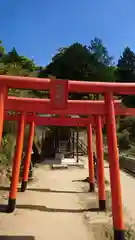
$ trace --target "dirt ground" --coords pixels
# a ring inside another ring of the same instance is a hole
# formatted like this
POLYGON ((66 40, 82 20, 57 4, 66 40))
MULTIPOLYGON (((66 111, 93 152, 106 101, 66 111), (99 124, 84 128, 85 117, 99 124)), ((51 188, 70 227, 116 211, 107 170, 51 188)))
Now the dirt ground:
MULTIPOLYGON (((14 235, 14 239, 18 239, 30 240, 34 239, 38 240, 45 239, 51 240, 52 239, 59 239, 72 240, 72 239, 83 240, 81 239, 87 240, 89 239, 94 240, 94 237, 90 227, 85 223, 85 219, 84 214, 87 210, 81 203, 79 195, 84 194, 89 194, 87 189, 82 192, 82 182, 75 181, 77 180, 85 178, 85 171, 81 169, 76 169, 72 168, 69 170, 50 170, 48 167, 40 166, 35 170, 37 179, 34 182, 29 184, 28 189, 25 193, 18 192, 17 197, 17 207, 14 213, 10 214, 2 213, 0 215, 0 239, 13 239, 10 237, 14 235), (82 193, 85 191, 87 193, 82 193)), ((6 196, 1 203, 7 204, 6 196)))
MULTIPOLYGON (((85 158, 85 168, 70 167, 69 169, 63 169, 53 170, 46 166, 40 165, 35 170, 35 174, 36 178, 32 182, 28 184, 28 189, 24 194, 18 191, 17 198, 17 207, 13 214, 0 213, 0 239, 5 240, 39 240, 46 239, 51 240, 55 238, 62 240, 62 239, 69 240, 75 239, 80 240, 84 239, 99 240, 111 240, 113 235, 112 228, 112 218, 111 207, 110 188, 107 182, 106 184, 107 204, 107 212, 99 212, 98 205, 98 188, 95 193, 89 193, 89 184, 79 180, 85 179, 88 175, 87 163, 87 158, 85 158)), ((127 197, 126 192, 123 192, 124 196, 124 218, 129 221, 129 213, 128 216, 125 207, 125 199, 130 201, 126 201, 126 209, 128 209, 128 203, 132 208, 131 202, 131 193, 127 197)), ((0 191, 0 204, 6 206, 8 198, 8 191, 0 191)), ((129 192, 133 185, 129 181, 128 177, 124 175, 125 182, 124 184, 122 179, 122 185, 126 186, 128 184, 127 188, 129 192)), ((106 165, 105 168, 105 175, 109 182, 109 170, 106 165)), ((134 236, 126 239, 135 239, 135 234, 134 236)), ((128 235, 133 235, 129 230, 128 235)))
MULTIPOLYGON (((134 187, 133 187, 135 184, 135 178, 131 176, 127 173, 122 171, 120 171, 120 177, 121 185, 122 195, 123 207, 125 220, 132 223, 134 226, 135 224, 135 204, 134 200, 135 198, 135 194, 134 187)), ((108 162, 107 164, 106 162, 106 166, 108 166, 108 167, 105 168, 105 177, 108 182, 110 182, 110 178, 108 162)))

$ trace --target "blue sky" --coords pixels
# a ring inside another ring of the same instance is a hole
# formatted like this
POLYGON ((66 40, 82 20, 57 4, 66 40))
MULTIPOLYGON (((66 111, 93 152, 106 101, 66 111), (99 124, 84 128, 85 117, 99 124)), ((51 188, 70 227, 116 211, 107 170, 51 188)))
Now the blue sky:
POLYGON ((79 42, 83 44, 89 44, 91 39, 92 39, 96 36, 102 39, 106 47, 108 48, 110 55, 113 55, 116 61, 127 44, 132 50, 135 50, 135 32, 134 28, 135 18, 135 0, 83 0, 40 0, 0 0, 0 38, 8 52, 14 45, 19 53, 30 58, 34 58, 36 63, 40 65, 45 65, 49 63, 52 56, 56 53, 57 49, 71 44, 74 42, 79 42))

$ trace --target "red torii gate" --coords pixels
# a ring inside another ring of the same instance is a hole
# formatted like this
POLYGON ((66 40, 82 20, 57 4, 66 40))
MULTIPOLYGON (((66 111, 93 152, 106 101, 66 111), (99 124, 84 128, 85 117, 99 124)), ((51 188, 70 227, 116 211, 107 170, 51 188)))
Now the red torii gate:
MULTIPOLYGON (((28 113, 26 117, 26 122, 29 123, 33 122, 33 120, 36 125, 41 125, 70 126, 89 126, 89 124, 94 125, 96 128, 97 150, 97 156, 101 155, 102 149, 103 148, 102 139, 102 133, 100 129, 104 123, 104 118, 101 123, 101 120, 98 116, 96 117, 79 118, 63 117, 51 117, 53 118, 47 117, 40 117, 32 113, 28 113)), ((44 105, 47 109, 47 112, 49 107, 50 101, 41 99, 33 99, 23 98, 9 97, 7 102, 6 104, 6 108, 7 110, 14 109, 19 112, 23 110, 29 111, 29 108, 32 109, 32 105, 35 101, 36 102, 36 106, 34 109, 35 113, 39 111, 44 112, 44 105), (28 105, 30 107, 27 107, 27 103, 28 105)), ((86 103, 89 108, 88 107, 89 114, 93 115, 94 114, 98 114, 100 108, 100 113, 101 115, 105 114, 104 102, 102 101, 87 101, 86 103), (95 108, 93 108, 90 106, 94 105, 95 108), (95 110, 96 109, 97 113, 95 110)), ((115 100, 114 103, 116 115, 135 115, 135 110, 133 109, 122 108, 119 103, 122 101, 115 100)), ((105 184, 100 184, 100 180, 99 182, 99 206, 100 210, 104 210, 105 208, 105 196, 104 185, 105 184)), ((14 120, 18 121, 20 119, 20 115, 16 114, 11 115, 7 112, 5 112, 5 120, 14 120)), ((69 101, 72 106, 74 105, 78 111, 79 112, 83 102, 84 105, 86 101, 69 101)), ((98 179, 101 179, 101 183, 104 181, 104 173, 102 173, 103 167, 103 165, 99 168, 100 170, 98 179)), ((89 176, 93 176, 91 179, 90 184, 90 191, 94 191, 94 179, 93 170, 91 175, 89 176)), ((25 182, 23 182, 23 191, 25 191, 27 185, 28 176, 28 169, 26 169, 27 174, 24 174, 27 178, 25 176, 25 182)), ((91 168, 91 162, 90 164, 89 172, 90 174, 92 167, 93 169, 93 165, 91 168)), ((30 148, 28 152, 31 152, 30 148)), ((26 159, 30 159, 27 156, 26 159)), ((70 106, 69 108, 68 112, 69 110, 70 112, 70 106)))
MULTIPOLYGON (((59 118, 55 117, 50 118, 46 117, 41 117, 34 115, 32 117, 32 113, 28 113, 25 117, 25 122, 30 123, 30 127, 33 123, 40 124, 48 125, 69 126, 85 126, 91 125, 95 126, 95 117, 82 118, 60 117, 59 118)), ((28 177, 28 173, 30 161, 30 156, 32 145, 28 145, 28 149, 27 149, 25 165, 24 172, 23 180, 22 184, 21 191, 25 191, 27 186, 28 177)), ((90 183, 90 192, 94 191, 94 174, 93 161, 93 157, 92 157, 89 162, 90 183)), ((11 183, 10 199, 12 198, 16 199, 16 197, 15 193, 17 190, 16 182, 14 179, 18 178, 19 173, 17 174, 13 174, 12 179, 12 180, 14 184, 11 183)), ((6 104, 6 108, 7 110, 14 109, 19 111, 23 110, 17 107, 19 107, 18 102, 19 98, 14 98, 14 103, 12 100, 12 104, 10 103, 11 99, 10 98, 8 99, 10 104, 6 104)), ((15 114, 11 115, 11 113, 5 112, 5 120, 14 120, 19 121, 21 117, 21 114, 15 114)), ((105 198, 101 199, 103 195, 99 196, 99 206, 100 210, 105 210, 105 198)), ((27 104, 26 99, 21 99, 22 101, 20 106, 27 110, 26 105, 27 107, 27 104)), ((18 165, 18 161, 20 161, 20 159, 16 158, 14 160, 14 165, 16 165, 12 168, 18 169, 19 172, 18 165)), ((100 176, 101 176, 103 180, 104 182, 104 176, 102 177, 102 174, 104 174, 104 171, 101 171, 99 178, 100 181, 100 176)), ((33 138, 33 136, 30 129, 29 139, 33 138)), ((101 189, 100 192, 105 192, 105 187, 103 184, 103 189, 101 189)), ((101 120, 101 127, 102 127, 104 123, 104 119, 101 120)), ((99 106, 104 105, 104 101, 101 101, 99 106)), ((37 104, 37 111, 35 107, 36 112, 40 111, 39 110, 39 106, 37 104)), ((92 105, 92 101, 89 101, 90 106, 92 105)), ((99 105, 97 101, 95 107, 99 105)), ((22 133, 18 132, 19 136, 22 135, 20 134, 22 133)), ((42 108, 44 108, 44 106, 42 103, 42 108)), ((92 146, 90 146, 91 150, 92 152, 92 146)), ((43 100, 42 102, 46 102, 46 99, 45 101, 43 100)), ((120 101, 115 101, 118 102, 120 101)), ((77 103, 76 106, 77 108, 77 103)), ((12 209, 13 211, 13 206, 12 209)), ((100 189, 100 185, 99 188, 100 189)))
MULTIPOLYGON (((4 101, 6 104, 7 90, 9 88, 27 88, 39 90, 45 90, 50 89, 51 96, 50 107, 56 112, 61 113, 65 113, 68 108, 68 104, 69 104, 67 100, 68 92, 76 92, 99 93, 103 93, 105 102, 105 112, 104 112, 106 119, 108 142, 109 163, 110 171, 112 201, 113 224, 114 228, 114 239, 124 239, 124 227, 122 210, 121 191, 120 185, 119 162, 116 133, 115 120, 115 111, 113 97, 113 92, 117 93, 126 94, 135 94, 135 84, 131 83, 124 84, 118 83, 86 82, 59 80, 55 81, 54 79, 42 79, 34 78, 18 77, 0 76, 0 112, 1 116, 0 123, 0 140, 2 136, 4 113, 4 101)), ((97 154, 98 158, 98 166, 99 172, 103 165, 103 153, 101 148, 102 144, 101 127, 101 111, 98 113, 93 115, 97 115, 96 119, 96 123, 98 131, 97 138, 97 145, 100 146, 100 150, 97 154)), ((21 149, 23 141, 24 128, 25 122, 25 113, 22 111, 20 123, 20 128, 17 141, 17 150, 15 155, 15 159, 22 159, 21 158, 21 149)), ((92 133, 91 124, 89 124, 88 144, 89 148, 89 164, 92 163, 93 164, 93 159, 91 147, 92 139, 92 133)), ((12 196, 17 196, 15 191, 13 195, 9 197, 9 201, 8 208, 9 212, 14 210, 16 199, 12 196)), ((13 185, 17 185, 17 178, 11 181, 11 190, 13 185)), ((91 172, 91 179, 94 175, 92 172, 93 166, 90 166, 91 172)), ((18 170, 19 168, 19 160, 15 162, 18 170)), ((102 185, 104 181, 100 177, 100 185, 102 185)), ((13 172, 17 171, 13 166, 13 172)), ((32 128, 30 136, 32 136, 32 130, 35 128, 32 128)), ((75 110, 73 106, 71 106, 71 109, 75 110)), ((88 110, 87 114, 85 110, 85 115, 87 115, 89 111, 88 110)), ((35 104, 34 103, 32 110, 33 111, 35 104)), ((34 126, 34 122, 33 122, 31 126, 34 126)), ((69 110, 69 114, 71 114, 69 110)), ((75 114, 75 112, 72 113, 75 114)))

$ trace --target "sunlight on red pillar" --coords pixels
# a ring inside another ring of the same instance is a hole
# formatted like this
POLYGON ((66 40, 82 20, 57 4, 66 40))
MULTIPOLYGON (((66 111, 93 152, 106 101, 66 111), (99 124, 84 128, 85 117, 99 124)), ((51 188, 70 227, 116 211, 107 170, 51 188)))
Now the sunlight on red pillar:
POLYGON ((7 95, 7 91, 6 87, 2 86, 0 88, 0 145, 1 145, 3 130, 4 116, 4 103, 7 95))
POLYGON ((98 185, 98 189, 99 205, 99 209, 101 210, 105 210, 106 206, 106 201, 105 190, 105 186, 104 169, 104 160, 103 149, 103 145, 102 128, 101 118, 100 116, 96 116, 95 118, 96 128, 96 144, 97 160, 97 165, 98 185))
POLYGON ((25 159, 24 166, 24 170, 22 183, 21 188, 21 192, 24 192, 26 190, 27 186, 29 171, 30 164, 31 160, 31 155, 33 143, 34 136, 35 126, 35 124, 33 120, 30 124, 29 135, 28 139, 28 143, 25 159))
POLYGON ((92 142, 92 127, 90 123, 88 126, 88 133, 87 131, 88 137, 88 162, 89 176, 90 192, 94 192, 95 188, 94 174, 94 170, 93 157, 92 142))
POLYGON ((12 175, 10 190, 8 206, 7 212, 13 212, 15 208, 16 204, 16 198, 18 183, 19 180, 20 166, 22 154, 23 144, 24 137, 25 119, 25 115, 23 112, 21 115, 20 121, 18 123, 18 130, 17 135, 16 146, 15 155, 13 160, 12 175))
POLYGON ((108 140, 108 152, 109 158, 110 178, 111 187, 112 203, 112 211, 113 219, 114 235, 114 239, 117 240, 119 239, 124 240, 124 229, 123 212, 122 205, 121 188, 120 179, 119 160, 119 156, 117 144, 116 128, 115 117, 114 103, 113 102, 111 93, 105 93, 106 117, 107 134, 108 140))

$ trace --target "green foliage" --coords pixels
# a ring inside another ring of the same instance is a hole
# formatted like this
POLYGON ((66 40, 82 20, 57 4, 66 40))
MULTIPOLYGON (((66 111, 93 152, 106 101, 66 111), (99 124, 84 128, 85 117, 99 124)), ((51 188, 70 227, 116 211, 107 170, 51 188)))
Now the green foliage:
POLYGON ((36 70, 36 66, 33 60, 28 59, 27 57, 22 56, 20 57, 21 61, 21 67, 24 69, 26 69, 30 71, 31 72, 35 71, 36 70))
MULTIPOLYGON (((66 79, 74 80, 93 81, 115 81, 115 69, 116 68, 111 65, 111 59, 112 59, 109 55, 107 50, 100 39, 96 38, 92 41, 91 42, 91 46, 85 46, 79 43, 75 43, 70 46, 64 48, 60 48, 57 54, 52 58, 52 62, 48 65, 44 69, 40 71, 39 76, 40 77, 47 77, 50 75, 57 77, 55 78, 66 79)), ((78 94, 72 93, 69 97, 73 99, 92 99, 92 96, 90 94, 76 93, 78 94)))
MULTIPOLYGON (((43 67, 36 66, 33 60, 29 59, 28 58, 24 56, 20 56, 17 51, 15 47, 13 47, 13 48, 10 52, 6 53, 1 41, 0 42, 0 52, 2 52, 2 54, 0 56, 0 74, 4 75, 4 74, 8 75, 17 76, 28 76, 37 77, 39 70, 43 69, 41 68, 43 67), (4 50, 1 50, 2 49, 4 50)), ((38 92, 31 90, 26 92, 26 90, 10 89, 9 90, 9 95, 16 96, 20 96, 25 97, 29 95, 30 92, 30 97, 34 97, 38 96, 35 94, 38 92)))
POLYGON ((104 126, 102 131, 104 136, 105 134, 106 136, 107 131, 106 126, 104 126))
MULTIPOLYGON (((116 74, 118 83, 119 82, 123 82, 125 83, 128 82, 135 82, 135 55, 133 51, 131 51, 129 47, 126 47, 122 55, 118 61, 116 74)), ((120 96, 122 97, 122 101, 125 106, 130 107, 135 107, 135 96, 133 95, 126 95, 124 96, 120 96)))
POLYGON ((101 39, 100 39, 96 37, 95 36, 94 40, 91 40, 91 42, 90 46, 88 46, 89 49, 92 54, 94 55, 98 62, 99 62, 105 65, 106 66, 111 66, 113 63, 113 59, 112 55, 110 58, 107 48, 104 45, 101 39))
MULTIPOLYGON (((36 66, 33 60, 28 59, 27 57, 21 56, 20 56, 15 48, 13 48, 10 52, 6 53, 5 49, 2 44, 2 41, 0 41, 0 74, 12 75, 17 76, 30 76, 33 74, 36 78, 38 70, 42 68, 36 67, 36 66)), ((8 165, 11 163, 13 156, 16 137, 16 132, 17 126, 16 122, 9 121, 5 121, 4 124, 4 129, 3 133, 2 146, 0 149, 0 163, 4 165, 8 165)), ((9 95, 14 96, 18 96, 27 97, 29 96, 34 97, 36 96, 34 92, 33 91, 14 89, 9 89, 9 95)))
POLYGON ((131 116, 130 117, 126 117, 126 118, 120 120, 119 125, 119 130, 117 131, 121 132, 123 131, 127 131, 129 132, 129 136, 131 140, 134 139, 135 139, 135 117, 131 116))
POLYGON ((9 134, 4 135, 3 139, 2 140, 2 145, 0 149, 0 163, 2 163, 4 165, 8 165, 12 162, 12 158, 14 153, 15 140, 15 136, 8 133, 9 134))
POLYGON ((110 75, 114 74, 113 73, 113 68, 107 68, 107 66, 106 65, 110 58, 106 49, 103 45, 101 40, 96 39, 92 41, 92 46, 87 47, 79 43, 75 43, 68 47, 63 48, 59 49, 59 52, 52 58, 52 62, 44 69, 39 73, 39 77, 48 77, 48 75, 52 75, 57 77, 58 78, 74 80, 95 81, 99 80, 100 82, 100 75, 104 75, 104 77, 106 72, 110 70, 111 71, 110 75), (99 52, 99 47, 100 49, 100 55, 99 52), (105 59, 109 59, 105 61, 105 59))
POLYGON ((117 67, 117 71, 118 81, 121 82, 135 82, 135 56, 134 52, 129 49, 131 48, 126 47, 124 50, 124 51, 122 55, 118 61, 117 67))
POLYGON ((125 131, 124 132, 118 135, 118 141, 119 149, 122 150, 129 149, 130 147, 130 145, 129 132, 125 131))
POLYGON ((90 75, 90 72, 95 71, 89 65, 89 64, 91 61, 92 56, 91 55, 86 47, 78 43, 74 43, 73 45, 64 49, 60 49, 60 52, 56 54, 57 55, 53 57, 52 61, 44 70, 40 72, 39 76, 42 77, 44 77, 50 75, 56 76, 58 78, 76 80, 88 80, 90 75))
POLYGON ((44 68, 41 66, 36 66, 36 65, 33 60, 30 59, 24 56, 20 56, 17 51, 15 47, 13 47, 11 51, 7 53, 6 52, 4 46, 2 45, 2 41, 0 41, 0 75, 4 75, 4 74, 8 75, 23 76, 29 76, 36 77, 38 76, 38 72, 42 70, 44 68))
POLYGON ((3 45, 1 39, 0 42, 0 57, 1 59, 5 52, 5 49, 3 45))
POLYGON ((18 63, 20 63, 20 57, 15 48, 13 46, 13 48, 9 53, 4 55, 3 58, 4 62, 7 64, 13 64, 14 66, 18 63))

